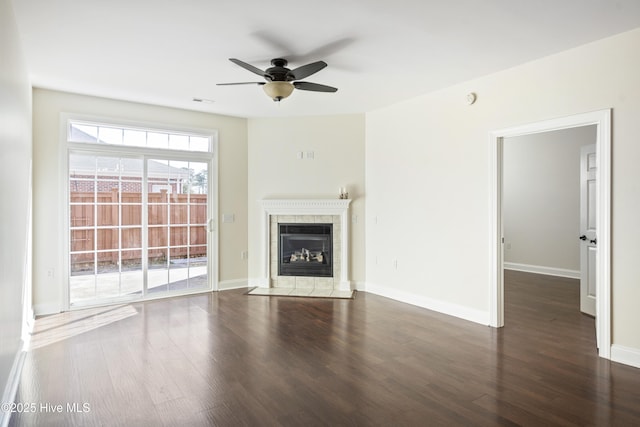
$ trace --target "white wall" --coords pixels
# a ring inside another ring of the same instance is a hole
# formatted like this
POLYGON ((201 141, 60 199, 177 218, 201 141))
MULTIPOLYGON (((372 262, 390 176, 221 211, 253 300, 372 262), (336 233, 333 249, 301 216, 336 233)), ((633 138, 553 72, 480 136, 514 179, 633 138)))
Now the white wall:
POLYGON ((503 217, 505 244, 504 263, 521 264, 516 268, 574 276, 580 274, 580 242, 578 238, 580 231, 580 154, 582 146, 596 143, 596 126, 581 127, 509 138, 504 140, 503 161, 503 217))
POLYGON ((415 302, 439 307, 446 311, 479 321, 488 321, 490 286, 490 131, 585 112, 613 107, 612 270, 612 339, 614 344, 630 349, 640 357, 640 335, 637 330, 640 320, 638 279, 640 275, 640 228, 636 225, 640 212, 640 145, 637 140, 640 133, 640 54, 640 33, 638 29, 385 108, 366 114, 366 175, 367 249, 366 272, 367 288, 402 296, 415 302), (479 95, 474 106, 465 105, 465 95, 472 91, 479 95))
POLYGON ((219 201, 219 220, 222 213, 235 213, 235 223, 219 223, 219 278, 221 287, 226 283, 247 285, 247 262, 240 259, 240 253, 247 249, 247 140, 246 119, 235 118, 210 114, 59 92, 35 88, 33 94, 34 194, 34 250, 33 259, 34 301, 36 313, 50 313, 59 311, 63 307, 62 294, 63 284, 60 275, 63 257, 60 251, 65 234, 60 228, 60 203, 62 199, 60 178, 64 172, 60 170, 59 163, 61 146, 60 135, 60 113, 72 113, 147 123, 159 123, 169 127, 173 126, 212 129, 218 129, 219 145, 218 181, 219 201), (55 272, 52 278, 46 274, 52 268, 55 272))
POLYGON ((364 200, 365 196, 364 185, 364 115, 343 115, 277 119, 249 119, 249 181, 248 200, 249 222, 249 277, 255 282, 266 275, 263 268, 264 262, 262 225, 263 213, 260 201, 267 198, 337 198, 340 187, 347 186, 351 200, 350 213, 357 216, 357 222, 350 224, 351 238, 351 281, 360 282, 364 280, 364 200), (314 151, 314 160, 306 158, 307 151, 314 151), (296 156, 301 150, 305 157, 301 160, 296 156))
MULTIPOLYGON (((14 397, 9 394, 11 386, 16 378, 11 378, 12 367, 17 360, 22 348, 22 338, 24 298, 29 299, 30 293, 30 282, 31 256, 30 252, 31 208, 31 92, 28 74, 22 51, 11 0, 0 0, 0 76, 0 184, 0 248, 0 392, 3 403, 14 397)), ((0 411, 0 426, 4 423, 8 416, 5 412, 0 411)))

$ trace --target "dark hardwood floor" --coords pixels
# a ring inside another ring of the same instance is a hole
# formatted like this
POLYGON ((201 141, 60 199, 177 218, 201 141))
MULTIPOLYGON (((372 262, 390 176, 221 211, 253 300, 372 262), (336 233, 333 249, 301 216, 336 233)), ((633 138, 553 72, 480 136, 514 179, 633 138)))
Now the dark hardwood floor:
POLYGON ((578 312, 578 285, 576 280, 506 271, 506 327, 494 329, 362 292, 353 300, 247 296, 244 290, 230 291, 68 313, 39 319, 22 375, 17 402, 38 405, 35 412, 13 414, 10 426, 211 426, 283 426, 565 425, 640 426, 640 370, 597 358, 593 319, 578 312), (52 411, 62 404, 62 413, 52 411))

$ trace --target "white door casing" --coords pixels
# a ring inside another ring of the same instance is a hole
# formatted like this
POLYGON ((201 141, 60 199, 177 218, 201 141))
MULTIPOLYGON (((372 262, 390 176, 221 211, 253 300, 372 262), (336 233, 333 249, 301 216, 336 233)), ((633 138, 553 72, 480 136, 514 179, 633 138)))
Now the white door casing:
POLYGON ((581 270, 580 289, 580 312, 596 317, 596 289, 597 249, 597 234, 596 193, 597 185, 596 181, 597 161, 595 143, 581 148, 580 169, 580 263, 581 270))
POLYGON ((504 138, 584 126, 596 125, 596 194, 595 201, 598 256, 596 258, 596 335, 599 357, 611 359, 611 174, 611 109, 600 110, 503 129, 490 132, 490 165, 491 171, 490 192, 490 232, 491 254, 489 305, 490 327, 504 327, 503 235, 502 200, 503 150, 504 138))

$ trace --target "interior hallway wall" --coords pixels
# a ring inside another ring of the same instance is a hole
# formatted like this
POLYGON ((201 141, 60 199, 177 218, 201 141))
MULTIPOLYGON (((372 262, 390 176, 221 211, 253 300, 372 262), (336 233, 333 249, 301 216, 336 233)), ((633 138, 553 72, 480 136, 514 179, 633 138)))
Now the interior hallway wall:
POLYGON ((503 153, 503 217, 505 244, 504 255, 505 266, 534 271, 579 277, 580 269, 580 244, 579 237, 580 207, 580 155, 582 146, 596 143, 596 126, 581 127, 514 137, 505 139, 503 153))

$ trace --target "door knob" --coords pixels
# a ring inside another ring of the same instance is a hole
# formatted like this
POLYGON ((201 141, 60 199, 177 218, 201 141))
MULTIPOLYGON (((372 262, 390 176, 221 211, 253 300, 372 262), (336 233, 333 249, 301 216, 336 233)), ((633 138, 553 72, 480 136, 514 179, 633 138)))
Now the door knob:
POLYGON ((582 235, 578 238, 581 240, 584 241, 588 240, 587 239, 586 235, 582 235))
POLYGON ((597 244, 597 238, 595 238, 589 241, 591 242, 589 243, 593 244, 597 244))

